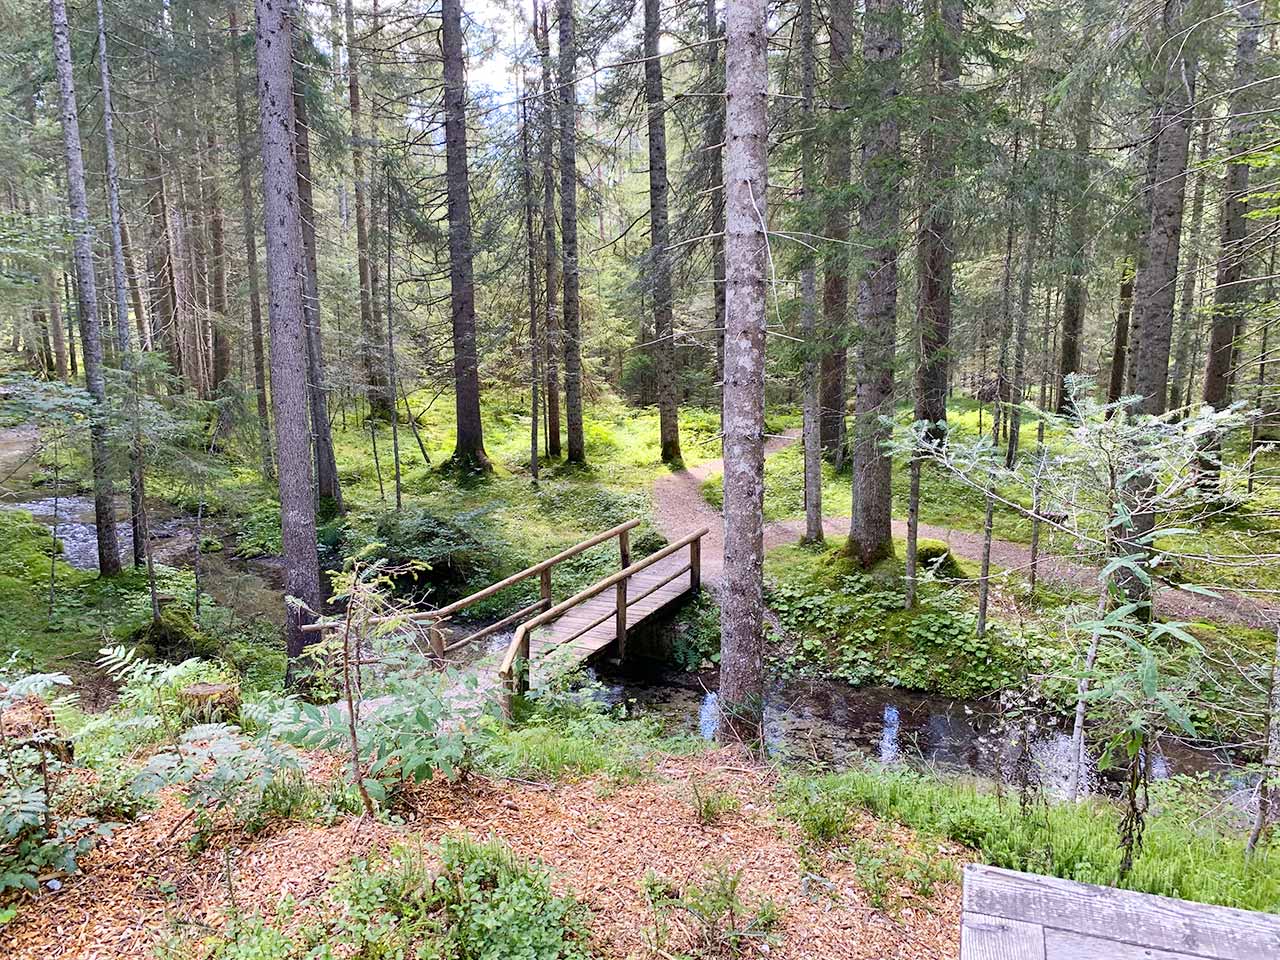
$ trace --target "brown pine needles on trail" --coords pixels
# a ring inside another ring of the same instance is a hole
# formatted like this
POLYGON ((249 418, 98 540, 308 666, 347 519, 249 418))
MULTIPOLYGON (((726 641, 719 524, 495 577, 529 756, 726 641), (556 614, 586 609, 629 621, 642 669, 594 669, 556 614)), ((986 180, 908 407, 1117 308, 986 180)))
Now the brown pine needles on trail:
MULTIPOLYGON (((325 892, 354 857, 387 851, 398 843, 429 846, 445 835, 497 836, 518 855, 549 867, 557 893, 571 893, 589 907, 592 948, 603 958, 649 958, 686 954, 696 937, 695 922, 676 909, 669 917, 665 941, 654 950, 654 912, 646 894, 646 878, 655 875, 672 891, 705 882, 716 868, 738 876, 742 907, 753 910, 769 899, 781 912, 774 939, 765 953, 763 940, 747 942, 740 955, 819 960, 940 960, 958 955, 959 884, 940 882, 928 898, 903 890, 892 908, 874 909, 849 857, 806 845, 797 827, 780 819, 770 799, 774 772, 726 749, 690 757, 658 757, 649 774, 635 782, 614 782, 601 774, 551 787, 473 777, 462 783, 437 782, 416 792, 402 824, 390 825, 351 815, 332 826, 280 824, 254 838, 232 838, 233 904, 229 901, 223 840, 193 858, 184 850, 185 829, 168 836, 186 810, 170 795, 145 820, 123 828, 85 860, 85 875, 68 879, 60 892, 23 905, 15 921, 0 930, 0 954, 13 960, 128 960, 147 957, 176 930, 223 930, 232 911, 271 917, 285 897, 298 902, 288 926, 324 919, 325 892), (723 814, 704 824, 693 800, 695 788, 731 798, 723 814)), ((849 842, 911 848, 930 859, 960 862, 961 848, 917 839, 908 831, 867 817, 854 824, 849 842)), ((337 766, 325 757, 313 766, 311 778, 336 775, 337 766)))

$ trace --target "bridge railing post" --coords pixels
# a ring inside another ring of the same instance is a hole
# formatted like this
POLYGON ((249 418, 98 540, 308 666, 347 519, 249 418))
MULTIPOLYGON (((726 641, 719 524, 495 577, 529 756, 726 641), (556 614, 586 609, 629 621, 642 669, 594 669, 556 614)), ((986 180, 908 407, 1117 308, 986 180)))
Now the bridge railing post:
POLYGON ((529 689, 531 664, 530 657, 530 638, 528 632, 522 632, 521 642, 519 646, 518 657, 515 667, 515 691, 519 696, 528 693, 529 689))
POLYGON ((540 595, 542 599, 547 607, 551 606, 552 594, 551 574, 552 568, 548 567, 540 571, 540 595))
POLYGON ((626 656, 628 589, 629 577, 623 577, 616 585, 616 641, 619 659, 625 661, 626 656))
POLYGON ((620 569, 625 569, 631 565, 631 556, 629 530, 624 530, 619 533, 619 539, 620 569))
POLYGON ((699 591, 701 586, 701 537, 693 539, 690 543, 690 587, 693 592, 699 591))

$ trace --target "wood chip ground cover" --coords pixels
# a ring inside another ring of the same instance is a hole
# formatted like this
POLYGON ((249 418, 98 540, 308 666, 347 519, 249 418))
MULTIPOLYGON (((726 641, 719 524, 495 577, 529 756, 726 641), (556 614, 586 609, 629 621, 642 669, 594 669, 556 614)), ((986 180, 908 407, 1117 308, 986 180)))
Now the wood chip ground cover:
MULTIPOLYGON (((960 890, 955 882, 938 883, 927 898, 903 888, 885 909, 874 908, 851 857, 806 846, 797 828, 780 820, 770 802, 773 771, 752 765, 734 752, 720 751, 699 756, 659 759, 652 776, 632 784, 615 784, 600 776, 552 786, 473 779, 465 785, 436 783, 416 796, 403 824, 385 824, 351 816, 330 827, 286 823, 236 845, 231 861, 235 909, 270 916, 287 897, 299 903, 291 924, 317 919, 327 890, 353 858, 406 842, 430 845, 449 833, 499 837, 523 857, 540 861, 551 870, 558 892, 573 894, 590 908, 593 947, 605 959, 663 957, 652 949, 654 917, 644 886, 651 870, 677 889, 705 881, 717 865, 741 874, 739 897, 752 910, 768 897, 782 912, 773 943, 750 942, 742 955, 821 960, 930 960, 958 955, 960 890), (737 797, 737 807, 710 824, 700 824, 693 799, 693 784, 737 797)), ((232 909, 228 896, 226 849, 215 846, 194 857, 183 846, 189 831, 182 805, 171 796, 143 821, 124 827, 86 860, 84 876, 69 879, 59 891, 25 904, 14 922, 0 930, 0 955, 8 960, 102 960, 152 957, 156 946, 179 929, 222 930, 232 909)), ((911 848, 919 857, 961 861, 961 849, 920 839, 867 817, 852 825, 852 835, 864 849, 911 848)), ((677 955, 689 947, 693 921, 671 913, 665 954, 677 955)))

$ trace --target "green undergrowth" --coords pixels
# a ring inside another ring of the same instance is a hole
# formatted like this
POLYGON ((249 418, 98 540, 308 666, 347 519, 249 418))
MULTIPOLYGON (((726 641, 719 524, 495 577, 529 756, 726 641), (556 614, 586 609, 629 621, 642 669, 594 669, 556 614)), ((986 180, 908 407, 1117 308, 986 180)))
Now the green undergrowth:
MULTIPOLYGON (((903 543, 896 543, 896 557, 864 572, 835 549, 792 545, 776 548, 767 555, 768 600, 792 642, 777 654, 779 674, 834 678, 855 686, 886 685, 969 700, 1012 689, 1052 710, 1067 711, 1074 705, 1077 646, 1087 638, 1078 632, 1064 632, 1063 622, 1090 620, 1096 600, 1066 588, 1039 587, 1033 602, 1019 592, 1016 618, 1004 602, 991 605, 986 636, 979 638, 976 631, 975 565, 949 557, 940 541, 920 541, 921 556, 943 558, 936 567, 922 559, 923 576, 915 609, 904 610, 903 543)), ((1196 738, 1213 743, 1259 743, 1274 637, 1270 632, 1241 626, 1192 623, 1186 629, 1195 642, 1161 644, 1159 670, 1170 689, 1188 689, 1186 710, 1196 738)), ((1097 676, 1117 676, 1129 668, 1127 648, 1105 644, 1098 657, 1097 676)))
POLYGON ((664 754, 688 754, 702 748, 705 744, 688 736, 666 735, 660 722, 652 718, 622 719, 602 703, 600 687, 568 676, 559 686, 516 702, 516 723, 513 727, 495 729, 481 751, 482 764, 497 775, 544 781, 580 778, 602 773, 613 783, 634 782, 648 775, 655 757, 664 754))
POLYGON ((356 859, 320 898, 322 910, 308 903, 307 920, 298 923, 300 905, 288 899, 273 916, 235 916, 225 933, 175 937, 158 953, 161 960, 327 960, 339 957, 436 960, 583 960, 594 955, 589 943, 587 910, 573 898, 553 891, 551 874, 541 865, 522 860, 500 841, 448 835, 433 847, 402 845, 381 856, 356 859))
POLYGON ((1142 849, 1127 876, 1120 876, 1119 807, 1103 801, 1068 804, 1034 802, 1023 808, 1016 797, 1001 797, 971 782, 947 780, 906 770, 872 767, 830 775, 789 779, 781 788, 780 812, 798 824, 812 841, 837 847, 853 843, 855 815, 862 810, 882 819, 899 822, 925 835, 943 837, 971 848, 983 862, 1001 867, 1214 904, 1273 912, 1280 909, 1280 850, 1268 846, 1246 860, 1243 836, 1214 816, 1202 816, 1203 807, 1181 802, 1177 793, 1183 786, 1175 781, 1152 785, 1152 811, 1148 816, 1142 849))
POLYGON ((977 637, 975 604, 969 590, 956 590, 947 578, 972 576, 970 565, 949 556, 943 544, 926 541, 921 543, 922 570, 929 571, 920 584, 917 607, 905 611, 901 560, 891 559, 866 572, 834 549, 786 546, 771 551, 766 560, 769 604, 794 642, 783 654, 782 673, 817 673, 858 685, 887 685, 971 699, 1015 684, 1029 672, 1042 673, 1058 658, 1055 649, 1043 636, 992 621, 984 637, 977 637))

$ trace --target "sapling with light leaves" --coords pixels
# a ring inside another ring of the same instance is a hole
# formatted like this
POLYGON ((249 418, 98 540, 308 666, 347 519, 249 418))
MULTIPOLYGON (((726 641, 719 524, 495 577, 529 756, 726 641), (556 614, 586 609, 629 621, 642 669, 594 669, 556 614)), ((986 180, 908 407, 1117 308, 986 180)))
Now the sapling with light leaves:
MULTIPOLYGON (((1238 406, 1217 412, 1208 408, 1182 419, 1141 414, 1133 397, 1108 405, 1092 400, 1081 382, 1072 378, 1070 416, 1057 416, 1028 405, 1023 414, 1043 420, 1048 440, 1041 454, 1008 468, 996 454, 988 437, 969 443, 934 443, 926 448, 931 459, 960 482, 1051 529, 1070 544, 1074 562, 1097 565, 1097 604, 1071 607, 1063 619, 1067 635, 1089 638, 1078 653, 1068 798, 1078 797, 1087 761, 1084 730, 1091 725, 1101 745, 1101 762, 1125 766, 1127 813, 1122 829, 1123 873, 1141 843, 1147 776, 1161 737, 1174 731, 1194 736, 1190 704, 1195 691, 1189 674, 1167 672, 1160 668, 1178 654, 1201 657, 1200 645, 1182 623, 1157 621, 1151 614, 1157 588, 1207 594, 1207 586, 1173 581, 1185 561, 1206 559, 1200 532, 1231 508, 1222 498, 1205 499, 1195 482, 1207 437, 1227 435, 1246 426, 1250 416, 1238 406)), ((1221 463, 1225 489, 1231 490, 1239 472, 1243 489, 1243 466, 1221 463)), ((928 443, 919 427, 903 445, 916 449, 928 443)), ((1214 558, 1218 563, 1255 562, 1258 556, 1214 558)))
POLYGON ((437 773, 453 780, 469 768, 481 716, 495 707, 476 696, 477 678, 438 670, 439 664, 419 650, 406 608, 390 598, 394 579, 411 572, 408 568, 388 566, 382 559, 365 560, 377 545, 372 545, 349 561, 335 582, 334 603, 345 604, 345 614, 323 643, 314 645, 311 662, 338 680, 337 699, 325 707, 301 702, 295 720, 294 736, 302 746, 343 752, 348 757, 351 778, 368 816, 412 783, 429 782, 437 773))

